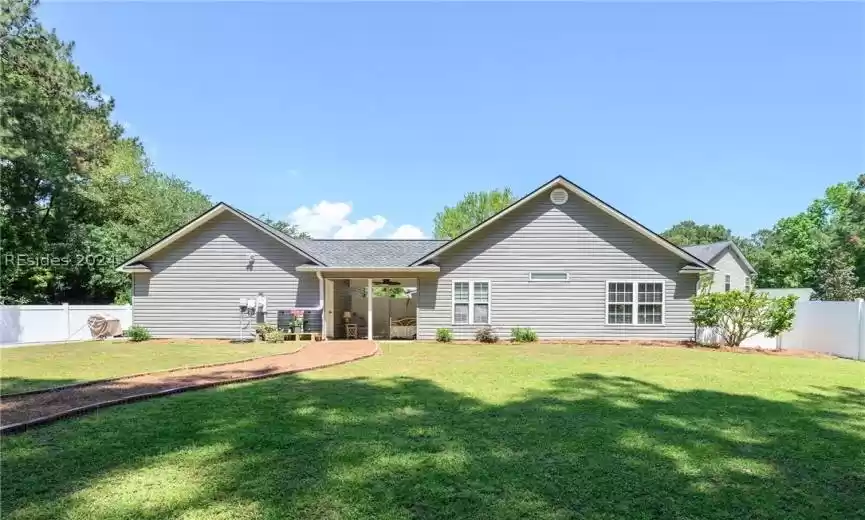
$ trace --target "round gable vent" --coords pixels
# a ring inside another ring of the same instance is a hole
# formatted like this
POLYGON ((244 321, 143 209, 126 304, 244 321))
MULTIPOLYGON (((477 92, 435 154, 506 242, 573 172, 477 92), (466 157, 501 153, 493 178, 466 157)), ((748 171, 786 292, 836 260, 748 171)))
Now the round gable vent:
POLYGON ((564 189, 558 188, 553 190, 550 194, 550 199, 554 204, 559 205, 564 204, 568 199, 568 192, 564 189))

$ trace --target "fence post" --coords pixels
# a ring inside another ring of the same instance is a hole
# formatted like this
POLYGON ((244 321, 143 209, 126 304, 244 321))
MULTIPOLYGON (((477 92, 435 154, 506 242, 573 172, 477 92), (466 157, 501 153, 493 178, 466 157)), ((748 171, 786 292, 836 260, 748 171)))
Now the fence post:
POLYGON ((857 360, 865 360, 865 345, 862 344, 865 339, 863 333, 863 316, 863 311, 865 311, 865 306, 863 306, 863 302, 865 302, 862 298, 857 298, 857 341, 857 360))
POLYGON ((62 309, 65 315, 66 328, 66 332, 64 342, 68 342, 70 338, 70 330, 71 326, 70 319, 71 321, 69 303, 62 303, 62 309))

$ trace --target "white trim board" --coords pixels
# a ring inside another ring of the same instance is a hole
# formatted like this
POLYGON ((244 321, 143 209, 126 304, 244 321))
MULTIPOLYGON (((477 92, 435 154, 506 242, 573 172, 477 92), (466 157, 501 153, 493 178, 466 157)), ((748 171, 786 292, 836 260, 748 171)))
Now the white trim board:
POLYGON ((523 206, 548 190, 557 186, 566 188, 583 200, 593 205, 605 213, 626 225, 686 261, 701 266, 708 270, 715 271, 713 267, 656 234, 635 220, 622 213, 585 190, 560 175, 510 206, 428 254, 411 264, 414 267, 448 250, 460 242, 486 228, 493 223, 523 206))
POLYGON ((374 267, 352 266, 327 266, 301 265, 294 268, 300 272, 321 272, 328 273, 351 272, 378 273, 394 273, 439 272, 440 268, 436 265, 432 265, 405 267, 374 267))

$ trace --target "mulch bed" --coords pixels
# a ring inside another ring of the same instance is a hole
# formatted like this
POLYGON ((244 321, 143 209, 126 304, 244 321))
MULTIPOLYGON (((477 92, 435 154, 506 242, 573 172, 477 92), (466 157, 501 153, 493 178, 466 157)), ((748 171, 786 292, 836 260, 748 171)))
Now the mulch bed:
POLYGON ((169 372, 160 372, 112 380, 90 385, 66 388, 51 392, 17 396, 4 397, 0 403, 1 433, 12 433, 40 424, 106 407, 163 395, 224 384, 260 379, 346 363, 374 355, 379 352, 377 344, 369 341, 347 341, 343 342, 321 342, 312 344, 295 353, 270 356, 246 361, 209 367, 185 369, 169 372))

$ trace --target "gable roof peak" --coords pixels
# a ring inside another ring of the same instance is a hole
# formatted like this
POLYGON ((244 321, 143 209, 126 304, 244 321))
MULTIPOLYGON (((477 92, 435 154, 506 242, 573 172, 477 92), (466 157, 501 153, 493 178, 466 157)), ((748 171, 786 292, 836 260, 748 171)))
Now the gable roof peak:
POLYGON ((752 274, 756 273, 756 269, 752 266, 741 250, 732 239, 705 244, 698 244, 682 246, 683 249, 708 264, 713 262, 725 251, 729 249, 736 255, 752 274))
POLYGON ((563 176, 559 174, 509 206, 445 244, 415 261, 410 265, 418 265, 449 249, 458 243, 523 205, 544 193, 552 186, 559 185, 567 189, 584 201, 598 208, 603 212, 656 243, 686 261, 706 269, 713 270, 715 269, 699 258, 655 233, 636 221, 563 176))

